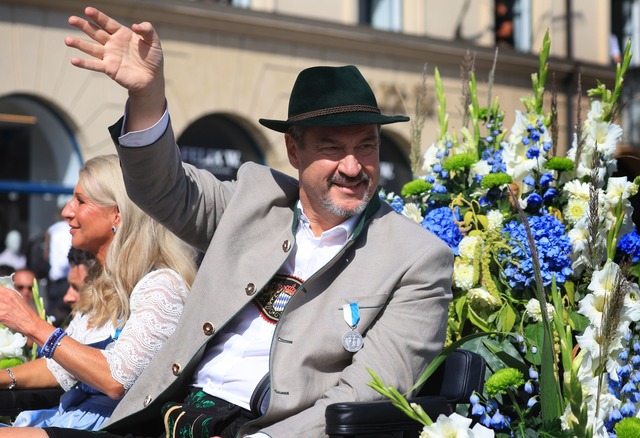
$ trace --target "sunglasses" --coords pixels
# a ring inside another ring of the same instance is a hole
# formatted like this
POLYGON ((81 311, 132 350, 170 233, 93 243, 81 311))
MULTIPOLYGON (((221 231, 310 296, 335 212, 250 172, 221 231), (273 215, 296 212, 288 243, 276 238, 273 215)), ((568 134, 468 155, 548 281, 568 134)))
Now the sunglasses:
POLYGON ((23 290, 27 290, 32 291, 33 287, 32 285, 14 285, 15 290, 19 291, 23 290))

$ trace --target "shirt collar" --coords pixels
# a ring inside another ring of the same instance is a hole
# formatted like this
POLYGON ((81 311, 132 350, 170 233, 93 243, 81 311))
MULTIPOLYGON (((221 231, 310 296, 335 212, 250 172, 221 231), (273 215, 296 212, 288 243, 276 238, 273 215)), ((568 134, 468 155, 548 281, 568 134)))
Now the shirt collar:
MULTIPOLYGON (((341 239, 344 244, 353 233, 359 221, 361 214, 359 214, 348 218, 346 220, 330 229, 323 232, 318 239, 323 239, 327 238, 336 239, 341 239)), ((297 208, 299 212, 298 219, 299 226, 305 229, 312 237, 314 235, 310 227, 310 222, 305 214, 300 199, 297 203, 297 208)))

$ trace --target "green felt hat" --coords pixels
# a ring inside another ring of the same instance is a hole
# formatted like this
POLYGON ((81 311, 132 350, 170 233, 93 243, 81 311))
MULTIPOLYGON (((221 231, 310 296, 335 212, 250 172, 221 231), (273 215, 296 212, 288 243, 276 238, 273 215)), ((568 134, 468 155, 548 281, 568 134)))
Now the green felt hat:
POLYGON ((355 66, 350 65, 342 67, 313 67, 303 70, 298 76, 292 90, 289 103, 287 120, 258 119, 260 123, 267 128, 280 132, 286 132, 291 125, 312 126, 344 126, 366 124, 386 124, 410 121, 409 117, 400 115, 390 116, 381 114, 372 90, 360 72, 355 66))

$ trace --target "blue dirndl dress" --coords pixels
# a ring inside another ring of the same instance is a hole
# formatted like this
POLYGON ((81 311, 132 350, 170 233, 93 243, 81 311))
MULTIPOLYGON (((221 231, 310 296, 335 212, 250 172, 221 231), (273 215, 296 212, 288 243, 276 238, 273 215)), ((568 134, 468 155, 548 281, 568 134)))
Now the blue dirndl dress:
MULTIPOLYGON (((23 411, 16 418, 11 426, 18 427, 56 427, 89 430, 97 430, 109 419, 119 401, 110 398, 98 390, 80 382, 61 396, 58 407, 50 409, 23 411)), ((115 339, 119 333, 118 331, 115 336, 87 345, 95 348, 103 349, 115 339)))

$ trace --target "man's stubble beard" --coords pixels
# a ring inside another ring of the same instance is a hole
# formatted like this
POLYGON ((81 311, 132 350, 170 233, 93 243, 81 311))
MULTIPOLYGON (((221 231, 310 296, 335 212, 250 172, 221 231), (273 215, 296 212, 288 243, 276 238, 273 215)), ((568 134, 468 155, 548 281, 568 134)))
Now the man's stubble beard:
POLYGON ((370 186, 371 180, 365 173, 353 178, 344 178, 339 182, 344 182, 350 179, 356 179, 360 182, 366 182, 367 186, 363 199, 360 201, 359 205, 354 208, 346 209, 339 206, 334 203, 329 194, 329 187, 342 178, 333 177, 329 182, 329 186, 323 195, 322 200, 323 207, 332 214, 346 219, 355 216, 364 212, 371 199, 372 195, 375 191, 375 188, 370 186))

